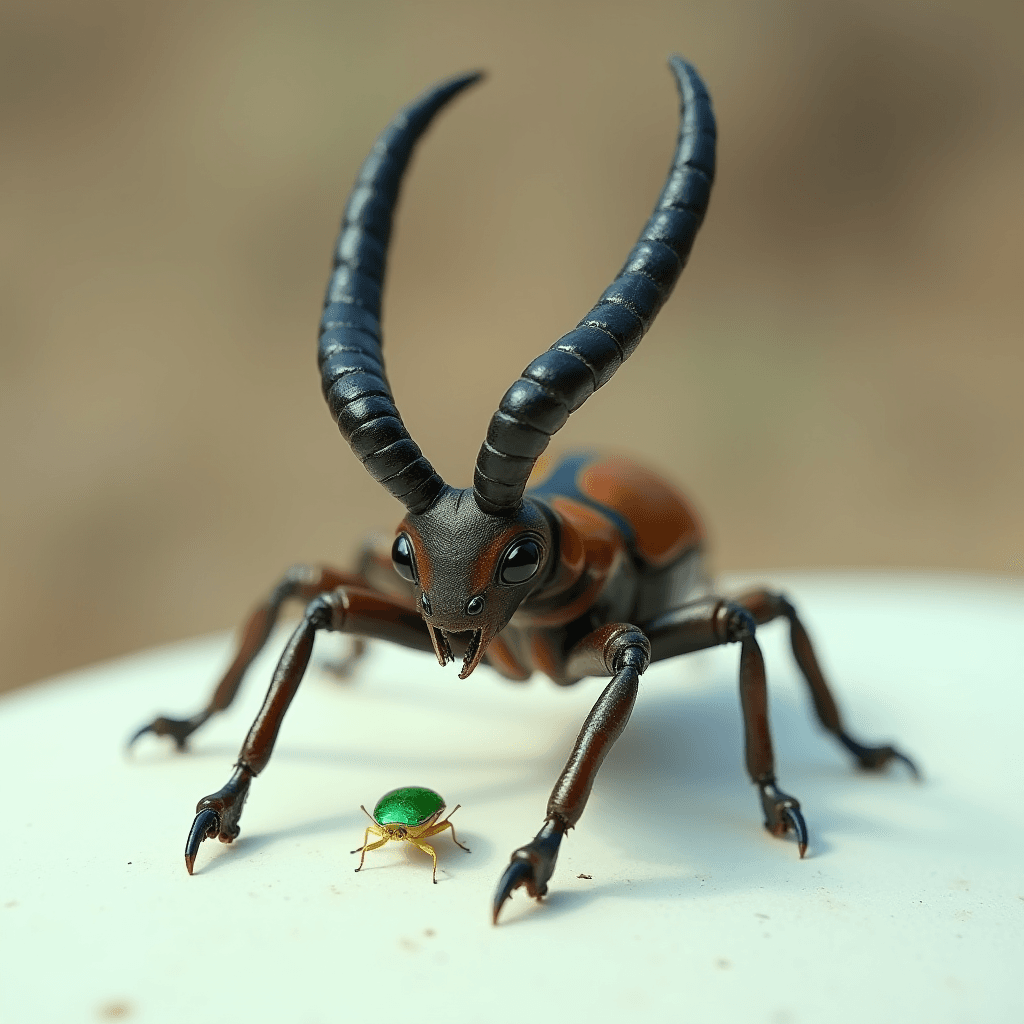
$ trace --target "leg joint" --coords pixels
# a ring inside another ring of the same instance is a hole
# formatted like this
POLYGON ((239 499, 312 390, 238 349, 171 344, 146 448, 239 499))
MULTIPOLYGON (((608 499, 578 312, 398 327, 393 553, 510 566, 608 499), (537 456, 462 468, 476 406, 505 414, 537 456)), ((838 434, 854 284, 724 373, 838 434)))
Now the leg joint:
POLYGON ((614 657, 612 663, 612 672, 617 672, 627 667, 635 668, 638 674, 642 674, 650 664, 651 656, 651 646, 649 641, 643 634, 637 633, 641 641, 636 641, 624 646, 614 657))
POLYGON ((754 615, 747 609, 738 603, 730 601, 722 601, 714 613, 714 626, 716 635, 720 643, 727 643, 753 639, 756 633, 757 625, 754 615))
POLYGON ((780 613, 784 616, 791 622, 796 619, 797 616, 795 608, 785 595, 781 593, 775 593, 775 597, 780 613))
POLYGON ((604 650, 604 661, 607 669, 612 676, 626 667, 634 667, 640 675, 645 671, 651 661, 651 645, 647 636, 637 627, 630 625, 620 626, 607 640, 604 650))
POLYGON ((312 600, 306 608, 305 617, 307 622, 315 629, 326 629, 335 631, 343 629, 347 618, 348 602, 343 588, 321 595, 312 600))

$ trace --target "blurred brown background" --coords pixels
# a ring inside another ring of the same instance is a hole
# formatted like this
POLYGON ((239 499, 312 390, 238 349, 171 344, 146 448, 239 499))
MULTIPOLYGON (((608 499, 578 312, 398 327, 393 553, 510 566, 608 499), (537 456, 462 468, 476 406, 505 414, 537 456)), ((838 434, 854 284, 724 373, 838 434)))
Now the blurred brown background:
POLYGON ((668 3, 54 3, 0 5, 2 269, 0 273, 0 682, 8 687, 117 653, 236 624, 289 563, 350 560, 365 533, 392 531, 401 510, 361 469, 338 435, 320 398, 314 355, 317 317, 339 213, 362 156, 393 112, 436 78, 479 65, 490 77, 443 114, 417 154, 402 198, 386 295, 386 349, 397 402, 418 442, 451 483, 467 485, 488 417, 523 365, 575 324, 617 270, 657 197, 674 141, 678 108, 665 57, 676 49, 697 64, 712 91, 720 126, 719 173, 710 213, 677 293, 633 360, 556 437, 557 449, 592 443, 639 453, 693 492, 711 527, 719 568, 914 566, 1024 574, 1024 424, 1021 286, 1024 142, 1023 5, 977 3, 710 4, 668 3), (525 300, 531 318, 507 312, 525 300))

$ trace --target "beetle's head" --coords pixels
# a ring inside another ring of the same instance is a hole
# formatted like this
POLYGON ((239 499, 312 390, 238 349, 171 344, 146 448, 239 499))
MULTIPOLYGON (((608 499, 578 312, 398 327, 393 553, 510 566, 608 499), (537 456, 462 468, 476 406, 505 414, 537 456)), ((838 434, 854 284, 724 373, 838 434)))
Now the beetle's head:
POLYGON ((417 606, 426 623, 441 666, 454 659, 453 649, 464 653, 460 678, 465 678, 477 667, 493 637, 505 627, 523 600, 547 577, 554 549, 551 524, 535 503, 523 501, 516 510, 499 516, 482 512, 470 489, 462 490, 447 488, 427 512, 407 515, 399 526, 392 550, 393 564, 397 573, 416 587, 417 606))

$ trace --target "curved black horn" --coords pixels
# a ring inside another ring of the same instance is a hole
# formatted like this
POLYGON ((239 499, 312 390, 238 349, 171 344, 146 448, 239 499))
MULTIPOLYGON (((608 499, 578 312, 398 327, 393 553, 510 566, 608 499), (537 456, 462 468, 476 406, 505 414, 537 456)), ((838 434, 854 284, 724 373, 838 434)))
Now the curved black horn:
POLYGON ((459 92, 482 77, 474 71, 434 85, 408 106, 402 109, 380 135, 363 164, 345 208, 326 294, 319 343, 319 360, 324 395, 341 432, 367 470, 414 514, 427 510, 445 485, 407 431, 394 404, 384 369, 381 346, 381 296, 392 217, 404 171, 415 144, 438 111, 459 92))
POLYGON ((597 388, 605 384, 638 344, 669 295, 687 259, 708 205, 715 164, 716 126, 707 90, 694 68, 677 55, 668 60, 677 80, 681 103, 681 120, 676 152, 666 182, 653 213, 617 277, 578 326, 530 364, 505 395, 491 421, 476 463, 474 489, 476 501, 484 512, 495 514, 517 508, 534 464, 552 436, 597 388))

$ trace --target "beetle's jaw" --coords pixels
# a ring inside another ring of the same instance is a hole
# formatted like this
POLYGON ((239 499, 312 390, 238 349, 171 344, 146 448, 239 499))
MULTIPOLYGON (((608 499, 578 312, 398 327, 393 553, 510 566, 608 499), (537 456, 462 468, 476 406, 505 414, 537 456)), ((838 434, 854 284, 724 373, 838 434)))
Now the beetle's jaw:
POLYGON ((429 633, 439 664, 443 667, 455 659, 452 649, 452 640, 458 646, 465 645, 462 668, 459 674, 460 679, 466 679, 477 666, 482 659, 490 640, 490 635, 485 639, 483 629, 459 631, 449 631, 437 626, 427 623, 429 633))
POLYGON ((471 631, 469 642, 463 658, 463 666, 459 676, 461 680, 468 677, 482 659, 487 645, 484 641, 482 628, 471 631))
POLYGON ((434 650, 439 663, 442 667, 446 666, 449 661, 454 660, 450 645, 445 634, 442 630, 427 623, 427 627, 434 650))

